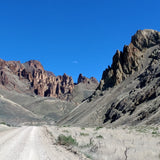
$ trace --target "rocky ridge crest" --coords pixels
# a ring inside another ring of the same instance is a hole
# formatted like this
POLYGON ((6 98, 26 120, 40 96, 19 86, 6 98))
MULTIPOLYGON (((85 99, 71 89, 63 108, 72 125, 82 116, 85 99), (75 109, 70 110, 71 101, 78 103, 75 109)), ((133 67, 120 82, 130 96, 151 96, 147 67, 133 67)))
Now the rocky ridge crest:
POLYGON ((77 80, 78 85, 80 83, 86 83, 91 84, 89 83, 94 83, 98 85, 98 83, 97 79, 93 77, 89 78, 86 77, 81 74, 79 74, 78 81, 77 80))
POLYGON ((56 77, 53 73, 45 71, 43 67, 39 61, 33 60, 27 62, 23 64, 22 64, 18 61, 5 61, 1 59, 0 60, 0 83, 2 87, 16 89, 20 92, 25 89, 21 85, 20 89, 18 86, 23 80, 23 84, 25 82, 26 86, 29 82, 28 89, 32 92, 33 92, 37 95, 48 97, 55 97, 65 99, 67 99, 67 94, 70 94, 74 88, 74 85, 72 77, 70 77, 65 74, 62 76, 58 76, 56 77))
POLYGON ((123 51, 124 52, 117 50, 115 55, 113 57, 113 61, 111 67, 109 65, 108 67, 103 73, 102 78, 99 85, 98 89, 103 91, 110 87, 117 85, 123 81, 129 76, 134 73, 134 72, 139 70, 140 66, 139 64, 140 60, 143 56, 143 51, 146 49, 158 44, 160 44, 160 33, 157 31, 152 30, 148 29, 144 29, 146 30, 138 30, 135 35, 132 36, 131 42, 128 46, 126 45, 124 46, 123 51))

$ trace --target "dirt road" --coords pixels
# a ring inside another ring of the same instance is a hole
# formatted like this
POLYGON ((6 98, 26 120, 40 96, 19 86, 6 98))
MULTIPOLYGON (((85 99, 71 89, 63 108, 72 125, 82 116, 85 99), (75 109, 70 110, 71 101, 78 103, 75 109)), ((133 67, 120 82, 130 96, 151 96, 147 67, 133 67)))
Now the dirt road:
POLYGON ((37 127, 33 126, 27 127, 23 127, 17 128, 0 131, 0 160, 73 160, 71 159, 76 160, 81 159, 76 155, 62 147, 57 145, 54 145, 50 138, 50 136, 46 131, 45 127, 37 127))

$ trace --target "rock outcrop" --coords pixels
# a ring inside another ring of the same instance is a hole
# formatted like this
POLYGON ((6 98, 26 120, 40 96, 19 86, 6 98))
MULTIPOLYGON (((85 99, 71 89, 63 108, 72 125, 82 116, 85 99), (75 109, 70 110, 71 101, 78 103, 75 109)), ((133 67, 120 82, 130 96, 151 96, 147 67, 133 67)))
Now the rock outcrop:
MULTIPOLYGON (((157 112, 160 110, 160 101, 158 100, 160 95, 160 69, 159 65, 160 61, 160 47, 157 47, 149 56, 150 62, 147 66, 145 70, 134 80, 138 81, 137 85, 133 86, 129 93, 128 92, 128 96, 125 97, 112 103, 110 107, 107 110, 105 116, 104 122, 106 122, 110 121, 111 123, 117 120, 121 117, 122 117, 126 114, 133 115, 137 110, 141 110, 137 113, 137 116, 134 121, 133 123, 137 123, 150 118, 151 117, 157 112), (144 105, 146 107, 141 107, 144 105)), ((151 120, 147 123, 153 123, 153 121, 157 121, 156 124, 159 120, 155 118, 154 120, 151 120)))
POLYGON ((70 101, 73 100, 73 97, 80 97, 75 103, 80 102, 84 99, 91 95, 98 85, 98 81, 94 77, 88 78, 80 74, 78 79, 78 83, 74 84, 72 77, 69 77, 69 76, 65 74, 61 76, 55 76, 53 72, 45 71, 43 67, 39 61, 35 60, 31 60, 23 64, 18 61, 5 61, 1 59, 0 60, 0 85, 10 90, 15 90, 18 92, 23 93, 28 93, 32 94, 33 93, 40 96, 45 97, 54 97, 70 101), (73 94, 73 92, 74 88, 75 90, 73 94))
POLYGON ((82 83, 86 83, 91 84, 89 83, 94 83, 98 85, 98 83, 97 79, 93 77, 89 78, 86 77, 81 74, 80 73, 78 79, 77 84, 82 83))
POLYGON ((136 34, 133 37, 132 35, 131 43, 137 48, 141 51, 142 51, 146 48, 149 48, 155 45, 160 43, 160 33, 157 31, 149 29, 144 29, 146 30, 138 30, 136 34))
MULTIPOLYGON (((29 87, 30 91, 31 91, 38 95, 48 97, 55 97, 65 99, 67 99, 67 94, 69 94, 73 92, 74 86, 73 79, 65 74, 62 76, 58 76, 56 77, 53 73, 45 71, 43 67, 39 61, 33 60, 27 62, 23 64, 22 64, 18 61, 8 61, 0 60, 0 84, 5 87, 12 86, 14 86, 14 88, 17 88, 19 80, 24 82, 27 83, 29 82, 29 87), (15 81, 12 80, 15 78, 19 79, 15 81), (25 81, 23 80, 27 80, 27 82, 25 81), (18 76, 16 77, 13 76, 18 76)), ((18 89, 21 90, 21 89, 22 88, 18 89)))
POLYGON ((132 37, 131 43, 127 46, 125 45, 122 52, 118 50, 117 51, 113 58, 113 61, 111 67, 109 66, 103 73, 102 78, 99 85, 98 89, 103 90, 108 89, 106 88, 112 87, 120 83, 136 71, 138 71, 140 66, 139 63, 140 60, 143 56, 143 52, 144 50, 157 44, 160 44, 160 33, 156 31, 152 30, 138 30, 136 34, 133 36, 132 37))

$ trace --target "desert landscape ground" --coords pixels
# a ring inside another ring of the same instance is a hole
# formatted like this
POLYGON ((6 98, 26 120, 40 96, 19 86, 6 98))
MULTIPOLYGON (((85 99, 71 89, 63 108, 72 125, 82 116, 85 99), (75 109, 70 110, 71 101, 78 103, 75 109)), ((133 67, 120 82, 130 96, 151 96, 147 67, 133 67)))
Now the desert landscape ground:
POLYGON ((89 159, 98 160, 134 160, 132 159, 141 160, 143 159, 148 160, 152 159, 159 160, 160 158, 160 128, 157 126, 126 127, 125 126, 116 128, 97 127, 91 128, 85 128, 65 126, 27 126, 10 128, 1 124, 0 129, 0 158, 4 160, 69 160, 85 160, 89 159))

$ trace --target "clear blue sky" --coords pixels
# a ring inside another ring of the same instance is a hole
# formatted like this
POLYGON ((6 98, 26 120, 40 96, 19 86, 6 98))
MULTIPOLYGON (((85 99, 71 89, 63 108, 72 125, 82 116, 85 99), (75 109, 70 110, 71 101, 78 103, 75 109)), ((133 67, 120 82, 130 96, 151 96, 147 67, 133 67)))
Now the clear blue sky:
POLYGON ((124 44, 129 44, 132 35, 139 29, 151 29, 160 30, 160 0, 136 0, 132 1, 126 0, 5 0, 0 2, 0 58, 7 60, 20 60, 22 63, 29 60, 34 59, 38 60, 41 62, 45 69, 51 71, 57 75, 61 75, 65 73, 72 76, 76 83, 79 73, 89 77, 93 76, 100 80, 104 69, 112 63, 112 57, 117 49, 122 50, 124 44))

